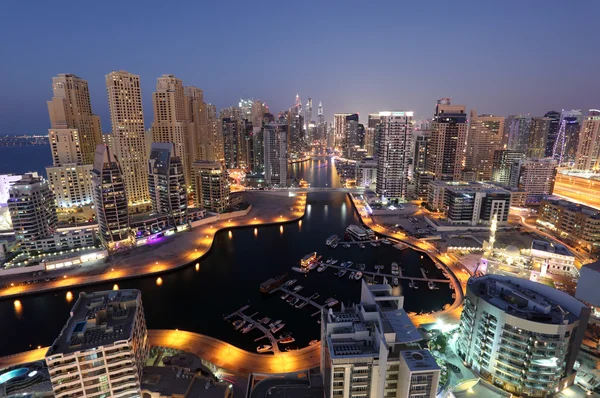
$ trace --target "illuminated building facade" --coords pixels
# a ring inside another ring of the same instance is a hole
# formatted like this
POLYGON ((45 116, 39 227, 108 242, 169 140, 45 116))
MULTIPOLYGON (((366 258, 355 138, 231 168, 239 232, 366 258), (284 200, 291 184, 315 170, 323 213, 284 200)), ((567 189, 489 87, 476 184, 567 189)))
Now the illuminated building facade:
POLYGON ((457 353, 462 360, 483 378, 513 394, 534 397, 545 397, 572 384, 575 375, 573 369, 589 318, 590 309, 581 302, 565 293, 543 284, 519 278, 496 275, 487 275, 469 279, 457 340, 457 353))
POLYGON ((220 213, 226 212, 230 204, 230 185, 228 179, 228 175, 227 168, 221 162, 197 161, 193 165, 195 184, 195 194, 196 206, 205 210, 220 213))
POLYGON ((579 139, 575 161, 575 170, 596 171, 600 170, 600 110, 591 109, 588 115, 583 122, 579 135, 579 139))
POLYGON ((477 115, 476 111, 472 109, 469 124, 469 129, 466 148, 465 168, 474 172, 474 181, 490 181, 492 177, 492 172, 494 156, 495 151, 502 149, 503 144, 504 122, 504 117, 493 116, 489 115, 477 115))
POLYGON ((520 161, 519 166, 519 178, 518 187, 527 192, 527 204, 533 204, 540 203, 542 199, 552 194, 554 187, 557 170, 557 162, 551 158, 546 158, 542 159, 528 159, 520 161))
POLYGON ((533 117, 531 121, 529 139, 527 149, 527 157, 529 158, 540 159, 545 157, 549 131, 552 121, 552 119, 544 117, 533 117))
POLYGON ((265 181, 268 186, 284 187, 287 185, 287 171, 288 163, 287 140, 287 126, 283 124, 270 123, 265 125, 263 130, 264 150, 264 165, 265 181))
POLYGON ((506 118, 504 126, 504 139, 507 145, 506 149, 526 153, 529 139, 531 120, 531 116, 521 115, 511 115, 506 118))
POLYGON ((496 150, 493 155, 492 173, 491 180, 495 183, 503 184, 508 186, 517 187, 519 182, 520 162, 525 159, 525 153, 523 152, 512 150, 496 150))

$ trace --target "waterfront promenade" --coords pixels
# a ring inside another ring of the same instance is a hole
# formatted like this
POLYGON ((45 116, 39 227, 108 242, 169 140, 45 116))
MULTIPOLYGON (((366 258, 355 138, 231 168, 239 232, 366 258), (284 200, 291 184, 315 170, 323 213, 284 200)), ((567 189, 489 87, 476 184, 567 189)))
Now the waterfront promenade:
POLYGON ((33 279, 28 274, 0 279, 2 284, 14 282, 14 286, 0 289, 0 298, 8 298, 60 289, 66 289, 98 283, 117 282, 124 279, 157 274, 183 267, 201 259, 211 248, 215 235, 218 231, 242 227, 284 223, 298 220, 304 216, 306 207, 306 193, 300 193, 277 191, 250 191, 244 193, 245 200, 251 204, 252 208, 248 214, 233 218, 224 217, 220 220, 194 228, 165 238, 164 242, 138 247, 126 252, 115 254, 106 262, 101 262, 65 271, 56 271, 39 278, 57 277, 57 280, 48 282, 42 281, 36 284, 20 285, 19 281, 33 279))
MULTIPOLYGON (((243 375, 254 373, 276 374, 302 371, 318 367, 320 362, 320 343, 299 350, 287 352, 281 352, 274 354, 257 354, 249 352, 217 339, 201 334, 179 330, 148 330, 148 338, 150 346, 168 347, 193 353, 227 371, 243 375)), ((48 347, 41 348, 4 357, 0 357, 0 369, 23 364, 44 359, 48 347)))

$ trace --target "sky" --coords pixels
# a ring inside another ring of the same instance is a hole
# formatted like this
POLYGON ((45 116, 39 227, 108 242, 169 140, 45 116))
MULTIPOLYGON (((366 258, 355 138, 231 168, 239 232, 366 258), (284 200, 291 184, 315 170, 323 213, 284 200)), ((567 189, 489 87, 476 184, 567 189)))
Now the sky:
POLYGON ((358 112, 366 124, 366 114, 383 110, 414 110, 416 119, 432 117, 437 98, 446 97, 480 113, 541 115, 550 110, 600 108, 600 49, 596 21, 600 11, 600 1, 559 1, 549 0, 511 1, 353 1, 273 1, 267 0, 231 1, 47 1, 5 1, 0 12, 0 134, 46 134, 49 124, 46 102, 52 98, 51 79, 60 73, 73 73, 89 81, 93 112, 100 116, 104 133, 111 130, 104 76, 112 70, 126 70, 141 76, 145 122, 148 129, 153 119, 152 97, 157 77, 168 73, 204 90, 204 99, 220 108, 237 104, 240 97, 262 99, 274 114, 293 105, 297 93, 304 103, 312 96, 315 119, 319 100, 323 102, 326 119, 333 122, 333 114, 358 112))

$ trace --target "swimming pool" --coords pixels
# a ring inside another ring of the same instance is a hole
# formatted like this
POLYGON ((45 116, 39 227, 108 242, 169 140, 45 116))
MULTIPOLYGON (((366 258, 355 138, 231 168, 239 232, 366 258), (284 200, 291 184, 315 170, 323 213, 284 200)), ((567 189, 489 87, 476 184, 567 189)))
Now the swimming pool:
POLYGON ((18 368, 20 369, 15 369, 0 375, 0 385, 14 378, 20 377, 28 373, 29 369, 27 368, 18 368))

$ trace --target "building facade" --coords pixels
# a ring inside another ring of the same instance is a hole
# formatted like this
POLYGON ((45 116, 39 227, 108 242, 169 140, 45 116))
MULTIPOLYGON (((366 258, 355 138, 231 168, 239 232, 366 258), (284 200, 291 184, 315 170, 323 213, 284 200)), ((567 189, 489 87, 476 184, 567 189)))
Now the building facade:
POLYGON ((286 124, 269 123, 265 125, 263 130, 264 150, 264 166, 265 180, 266 184, 270 186, 283 187, 287 186, 287 168, 288 164, 287 137, 286 124))
POLYGON ((598 171, 600 168, 600 110, 594 110, 589 110, 589 115, 584 119, 579 135, 579 139, 575 161, 575 170, 598 171))
POLYGON ((104 143, 97 146, 93 172, 93 180, 94 202, 99 233, 99 237, 103 245, 110 250, 117 249, 122 245, 127 245, 130 239, 129 216, 127 194, 124 176, 119 163, 113 152, 104 143))
POLYGON ((531 117, 524 115, 511 115, 506 118, 504 126, 504 133, 506 145, 506 149, 522 152, 526 152, 528 144, 531 125, 531 117))
POLYGON ((228 175, 227 168, 221 162, 197 161, 193 165, 195 184, 195 194, 196 206, 217 213, 222 213, 228 211, 230 200, 230 185, 228 179, 228 175))
POLYGON ((377 153, 377 170, 376 193, 380 198, 395 199, 406 199, 409 174, 409 168, 411 153, 411 143, 413 123, 413 112, 393 111, 395 112, 379 112, 380 122, 377 127, 377 133, 378 139, 376 151, 377 153))
POLYGON ((41 177, 35 177, 31 174, 26 174, 18 181, 14 182, 12 186, 9 190, 8 206, 17 243, 21 245, 22 251, 29 252, 36 250, 36 242, 53 236, 56 232, 58 224, 54 198, 47 181, 41 177))
POLYGON ((467 121, 467 116, 465 112, 465 106, 461 105, 451 105, 451 100, 448 98, 444 98, 437 101, 434 118, 432 124, 432 130, 430 148, 428 162, 428 170, 434 174, 436 180, 451 181, 456 181, 460 180, 468 128, 467 121))
POLYGON ((471 170, 475 173, 474 181, 490 181, 492 177, 492 171, 495 151, 502 149, 503 145, 504 121, 504 117, 493 116, 489 115, 477 115, 475 110, 472 110, 469 122, 469 130, 467 138, 465 168, 471 170))
POLYGON ((175 145, 172 143, 152 143, 148 169, 148 182, 153 211, 159 214, 166 215, 172 225, 181 225, 187 223, 187 196, 184 170, 184 166, 180 157, 176 155, 175 145))
POLYGON ((557 162, 551 158, 543 159, 528 159, 520 161, 518 187, 526 191, 528 196, 526 201, 530 204, 535 204, 540 203, 543 198, 552 194, 554 187, 555 179, 557 171, 557 162))
POLYGON ((144 120, 142 104, 142 96, 139 76, 125 71, 114 71, 106 75, 106 80, 112 129, 113 152, 120 165, 127 193, 128 205, 132 207, 148 207, 150 203, 148 190, 147 175, 147 155, 148 151, 144 126, 144 120))
POLYGON ((487 275, 469 279, 459 330, 459 337, 457 341, 457 353, 462 360, 483 378, 513 394, 534 397, 544 397, 564 388, 573 381, 573 368, 591 311, 585 305, 567 294, 543 284, 519 278, 495 275, 487 275))
POLYGON ((356 163, 356 185, 360 187, 364 187, 369 189, 373 189, 375 187, 377 179, 377 162, 371 158, 366 158, 356 163))
POLYGON ((514 150, 495 150, 493 157, 492 173, 491 180, 495 183, 503 184, 508 186, 517 187, 518 183, 520 168, 520 162, 525 159, 525 154, 526 153, 514 150))
POLYGON ((81 293, 77 301, 71 311, 71 315, 58 337, 47 351, 45 357, 55 397, 96 397, 100 396, 123 397, 141 397, 141 387, 142 371, 149 353, 146 324, 141 299, 141 292, 136 290, 97 291, 91 294, 81 293))
POLYGON ((550 118, 542 117, 533 117, 531 120, 529 138, 527 149, 527 157, 529 158, 540 159, 545 157, 549 133, 552 120, 550 118))

